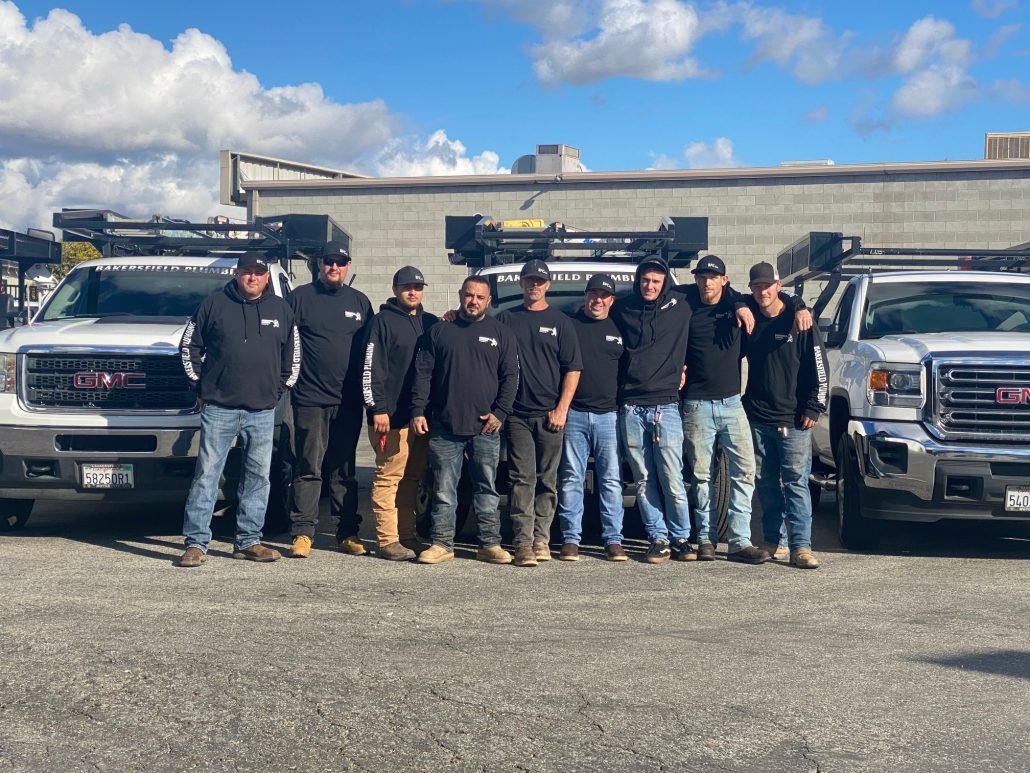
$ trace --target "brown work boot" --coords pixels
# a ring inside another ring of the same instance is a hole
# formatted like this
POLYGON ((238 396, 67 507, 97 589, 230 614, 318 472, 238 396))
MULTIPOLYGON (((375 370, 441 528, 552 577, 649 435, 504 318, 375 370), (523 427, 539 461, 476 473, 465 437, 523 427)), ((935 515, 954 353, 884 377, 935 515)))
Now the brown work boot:
POLYGON ((697 550, 697 561, 714 561, 716 557, 716 547, 711 543, 699 543, 697 550))
POLYGON ((579 545, 574 543, 566 543, 560 548, 559 559, 563 561, 576 561, 580 560, 579 549, 579 545))
POLYGON ((233 552, 233 558, 253 561, 258 562, 271 562, 279 560, 281 556, 280 552, 274 549, 268 548, 260 544, 255 544, 243 549, 233 552))
POLYGON ((623 562, 628 561, 628 557, 622 545, 618 543, 613 543, 605 546, 605 552, 608 560, 615 562, 623 562))
POLYGON ((377 555, 381 558, 393 561, 406 561, 416 558, 416 552, 402 545, 400 542, 392 542, 377 548, 377 555))
POLYGON ((476 557, 478 560, 494 564, 510 564, 512 561, 512 555, 506 550, 499 545, 491 545, 486 547, 481 547, 477 550, 476 557))
POLYGON ((522 545, 524 546, 516 547, 513 560, 513 565, 520 567, 536 567, 538 564, 532 545, 522 545))
POLYGON ((532 546, 532 550, 535 557, 538 562, 542 562, 551 560, 551 555, 548 543, 543 541, 535 541, 532 546))
POLYGON ((356 535, 352 535, 340 540, 338 544, 338 551, 346 554, 358 556, 367 554, 367 550, 362 542, 356 535))
POLYGON ((779 544, 765 543, 762 548, 770 554, 773 560, 780 561, 788 560, 790 553, 788 548, 779 544))
POLYGON ((312 541, 311 537, 304 535, 298 535, 293 538, 290 553, 290 557, 295 558, 306 558, 310 556, 312 545, 312 541))
POLYGON ((798 568, 807 569, 815 569, 819 567, 819 562, 810 549, 806 548, 800 548, 790 552, 790 564, 798 568))
POLYGON ((454 557, 454 552, 439 545, 433 544, 421 553, 416 559, 418 563, 425 564, 436 564, 452 560, 454 557))
POLYGON ((190 546, 179 558, 177 563, 178 567, 189 568, 199 567, 206 559, 206 553, 200 548, 196 546, 190 546))

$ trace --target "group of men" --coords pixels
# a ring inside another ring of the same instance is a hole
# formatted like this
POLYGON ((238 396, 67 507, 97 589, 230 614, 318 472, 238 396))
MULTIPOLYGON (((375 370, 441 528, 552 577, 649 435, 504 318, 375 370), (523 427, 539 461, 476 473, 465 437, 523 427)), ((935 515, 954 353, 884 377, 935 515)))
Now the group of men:
POLYGON ((285 390, 292 389, 295 469, 290 494, 293 557, 309 557, 325 470, 340 552, 365 554, 358 532, 355 450, 365 416, 376 465, 371 497, 379 557, 436 565, 454 558, 456 515, 465 457, 482 562, 532 567, 551 558, 551 525, 557 513, 563 538, 559 559, 579 560, 588 460, 593 457, 605 556, 624 562, 622 457, 631 468, 638 507, 649 541, 645 562, 714 560, 718 534, 717 504, 712 496, 716 444, 729 459, 731 487, 726 558, 753 564, 781 558, 802 569, 819 566, 811 550, 810 429, 826 404, 826 370, 819 337, 801 300, 783 293, 773 266, 762 262, 751 268, 749 296, 731 289, 721 259, 706 255, 693 270, 695 284, 677 286, 668 265, 659 257, 645 258, 637 269, 632 293, 617 299, 614 278, 602 273, 589 277, 582 307, 571 315, 549 305, 550 271, 545 262, 530 259, 519 272, 524 303, 490 317, 491 285, 484 276, 468 276, 458 292, 459 308, 439 319, 423 310, 424 276, 410 265, 394 274, 392 297, 374 315, 367 297, 345 284, 351 258, 341 244, 330 243, 319 258, 317 279, 280 300, 268 287, 268 267, 258 252, 241 256, 233 281, 204 301, 185 330, 181 348, 186 373, 197 385, 203 406, 200 453, 186 509, 184 566, 200 566, 206 555, 218 482, 231 444, 238 436, 243 456, 234 557, 264 562, 279 559, 279 552, 260 544, 268 481, 275 407, 285 390), (507 441, 513 554, 502 547, 497 480, 502 433, 507 441), (432 476, 431 545, 415 536, 415 498, 427 464, 432 476), (766 547, 751 545, 751 500, 757 482, 766 547), (685 455, 694 487, 694 539, 684 471, 685 455), (749 362, 747 390, 741 398, 741 361, 749 362))

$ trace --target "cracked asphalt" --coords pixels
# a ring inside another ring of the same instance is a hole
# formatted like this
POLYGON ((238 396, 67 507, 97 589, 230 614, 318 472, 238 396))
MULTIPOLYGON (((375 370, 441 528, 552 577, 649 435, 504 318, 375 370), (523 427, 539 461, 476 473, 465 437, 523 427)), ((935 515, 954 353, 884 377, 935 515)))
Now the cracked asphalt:
POLYGON ((775 564, 753 567, 726 563, 646 565, 638 559, 618 566, 591 549, 580 563, 550 562, 532 570, 479 564, 466 549, 450 565, 422 566, 335 554, 332 524, 323 518, 312 558, 261 565, 229 559, 229 543, 215 542, 208 563, 195 571, 172 568, 181 547, 179 508, 142 512, 67 505, 38 507, 25 532, 0 534, 0 771, 17 770, 379 770, 962 771, 1026 771, 1030 731, 1030 524, 898 529, 879 555, 842 553, 834 536, 832 499, 818 510, 814 543, 823 568, 806 572, 775 564))

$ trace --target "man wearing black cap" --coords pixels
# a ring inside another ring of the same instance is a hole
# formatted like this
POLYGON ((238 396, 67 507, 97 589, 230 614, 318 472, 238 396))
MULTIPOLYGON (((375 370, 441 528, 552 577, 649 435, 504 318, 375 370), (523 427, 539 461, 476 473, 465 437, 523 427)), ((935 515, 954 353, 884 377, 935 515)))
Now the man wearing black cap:
POLYGON ((370 327, 363 368, 362 389, 369 422, 369 438, 376 457, 376 470, 371 493, 372 508, 376 521, 378 556, 390 560, 411 560, 421 548, 415 529, 415 511, 417 490, 426 464, 427 439, 409 430, 412 385, 414 380, 414 361, 420 339, 438 321, 435 316, 423 311, 422 300, 426 283, 421 270, 406 265, 394 274, 392 286, 395 297, 382 304, 370 327))
POLYGON ((342 243, 329 241, 317 261, 318 275, 313 283, 296 288, 287 299, 295 314, 306 365, 291 397, 293 408, 296 458, 292 491, 291 517, 293 542, 290 556, 303 558, 309 556, 317 520, 323 469, 328 468, 331 515, 338 519, 337 540, 339 551, 356 556, 367 552, 357 535, 360 521, 357 511, 358 494, 355 476, 355 455, 363 417, 361 382, 363 345, 373 314, 368 298, 345 283, 352 257, 342 243))
POLYGON ((179 346, 185 373, 198 392, 202 404, 200 446, 184 517, 185 551, 178 561, 181 567, 196 567, 205 561, 211 534, 211 520, 221 477, 232 442, 239 438, 242 453, 233 557, 260 562, 276 561, 281 554, 260 544, 270 486, 269 475, 275 428, 275 409, 282 395, 298 381, 301 352, 292 309, 270 289, 268 264, 262 252, 244 252, 238 260, 234 279, 204 300, 186 326, 179 346))
POLYGON ((781 283, 774 266, 762 261, 751 268, 749 286, 752 292, 750 303, 757 322, 745 345, 749 366, 747 387, 742 401, 751 426, 757 468, 756 489, 763 513, 763 530, 768 549, 778 558, 789 558, 791 565, 808 570, 820 565, 811 550, 812 503, 808 483, 812 460, 811 430, 826 408, 828 384, 826 363, 817 329, 801 332, 794 330, 794 316, 779 295, 781 283))
POLYGON ((572 322, 563 312, 548 305, 545 294, 550 285, 550 272, 545 261, 535 259, 526 262, 519 273, 523 294, 523 306, 499 312, 497 320, 511 329, 518 341, 520 376, 513 411, 506 424, 509 457, 510 511, 514 530, 515 566, 530 567, 550 559, 550 531, 557 503, 557 475, 567 414, 579 381, 582 364, 578 338, 572 322))
POLYGON ((607 558, 614 561, 624 561, 628 559, 621 544, 624 510, 617 421, 618 413, 617 392, 619 365, 624 350, 622 335, 609 315, 615 296, 616 287, 611 275, 601 273, 592 275, 586 283, 584 306, 571 315, 581 350, 583 369, 566 420, 559 476, 558 515, 564 540, 559 556, 564 561, 578 561, 584 506, 584 485, 589 457, 593 456, 595 461, 595 482, 599 495, 602 538, 607 558))
POLYGON ((615 301, 611 315, 623 336, 624 350, 619 379, 619 429, 636 486, 636 499, 641 518, 651 544, 645 557, 645 562, 656 564, 668 561, 671 555, 670 536, 678 544, 686 544, 690 531, 690 512, 683 476, 683 430, 676 396, 682 383, 691 309, 674 287, 668 264, 661 257, 653 256, 641 261, 637 268, 633 294, 615 301))
MULTIPOLYGON (((724 262, 715 255, 701 257, 693 270, 695 285, 681 288, 692 310, 686 359, 686 380, 680 396, 686 452, 693 474, 698 534, 697 560, 714 561, 718 532, 716 505, 711 495, 711 482, 715 474, 713 464, 716 441, 727 456, 731 486, 728 517, 728 560, 755 564, 767 561, 771 555, 750 542, 751 501, 754 488, 755 464, 751 433, 741 402, 741 333, 753 325, 753 316, 747 308, 746 298, 729 287, 724 262)), ((811 326, 810 316, 802 304, 798 324, 811 326)), ((798 302, 788 297, 792 310, 798 302)))

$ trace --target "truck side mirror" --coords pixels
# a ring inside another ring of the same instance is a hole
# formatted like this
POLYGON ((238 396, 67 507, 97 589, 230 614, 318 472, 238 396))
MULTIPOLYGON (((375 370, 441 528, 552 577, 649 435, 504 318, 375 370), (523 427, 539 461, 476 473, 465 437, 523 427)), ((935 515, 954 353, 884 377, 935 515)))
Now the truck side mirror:
POLYGON ((828 347, 836 348, 842 345, 844 337, 832 320, 826 319, 820 319, 817 324, 825 344, 828 347))

